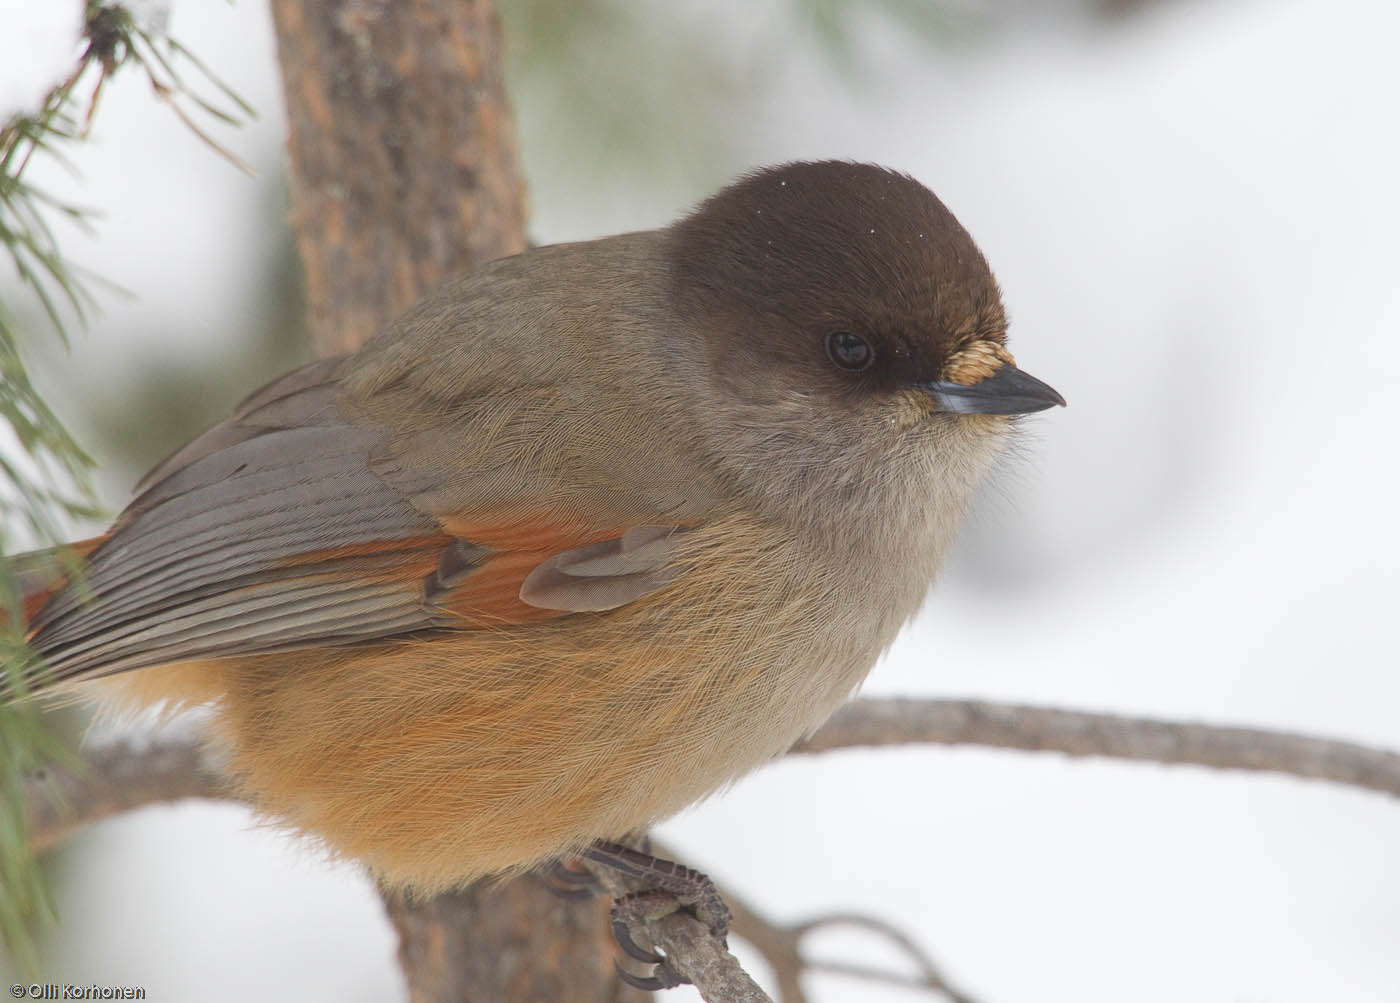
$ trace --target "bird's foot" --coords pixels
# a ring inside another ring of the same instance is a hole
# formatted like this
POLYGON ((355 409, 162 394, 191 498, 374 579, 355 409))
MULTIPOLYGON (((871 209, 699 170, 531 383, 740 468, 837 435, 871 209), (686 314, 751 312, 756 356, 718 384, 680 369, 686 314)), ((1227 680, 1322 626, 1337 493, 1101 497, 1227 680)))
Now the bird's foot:
POLYGON ((617 897, 611 911, 612 931, 621 949, 632 958, 656 966, 649 978, 636 976, 619 969, 619 976, 630 985, 646 991, 671 988, 690 982, 673 968, 666 957, 639 944, 631 931, 636 926, 660 919, 682 909, 694 914, 721 943, 725 944, 731 916, 714 883, 704 874, 680 864, 615 843, 599 842, 584 852, 588 859, 614 869, 647 885, 645 889, 617 897))

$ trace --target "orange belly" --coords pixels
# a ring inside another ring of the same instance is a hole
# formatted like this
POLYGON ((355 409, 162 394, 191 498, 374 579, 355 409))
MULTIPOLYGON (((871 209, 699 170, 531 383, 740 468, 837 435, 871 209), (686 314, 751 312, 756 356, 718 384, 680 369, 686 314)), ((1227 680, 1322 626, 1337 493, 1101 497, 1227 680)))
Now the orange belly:
POLYGON ((828 604, 828 597, 796 591, 782 568, 797 558, 780 547, 712 550, 702 529, 692 534, 691 570, 673 585, 625 608, 514 627, 465 631, 422 641, 235 658, 131 673, 143 699, 175 693, 189 701, 215 699, 217 731, 227 743, 238 780, 262 811, 320 839, 336 852, 364 861, 388 883, 436 890, 537 863, 601 838, 615 838, 672 814, 787 748, 848 694, 877 652, 843 652, 841 672, 821 668, 836 647, 810 606, 828 604))

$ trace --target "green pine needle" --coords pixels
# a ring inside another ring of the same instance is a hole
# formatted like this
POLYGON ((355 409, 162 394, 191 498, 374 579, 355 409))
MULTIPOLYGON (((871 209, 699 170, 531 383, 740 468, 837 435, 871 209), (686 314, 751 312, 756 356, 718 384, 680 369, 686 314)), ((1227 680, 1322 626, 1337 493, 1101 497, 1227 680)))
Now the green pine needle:
MULTIPOLYGON (((63 148, 86 139, 104 84, 122 68, 136 66, 145 74, 155 94, 205 143, 241 168, 239 160, 213 140, 178 102, 187 99, 200 114, 233 126, 253 117, 253 109, 178 42, 145 31, 121 3, 81 0, 84 10, 84 48, 71 73, 46 94, 37 112, 14 116, 0 128, 0 247, 9 256, 21 285, 40 307, 51 331, 67 347, 71 324, 83 327, 96 304, 89 287, 101 281, 72 267, 65 259, 48 221, 60 217, 90 229, 91 212, 59 200, 24 181, 26 167, 40 154, 64 164, 63 148), (213 101, 193 91, 179 74, 185 65, 217 93, 213 101)), ((0 423, 8 428, 24 457, 0 456, 0 688, 23 698, 33 678, 34 657, 26 646, 22 592, 17 575, 24 558, 5 558, 18 541, 52 547, 64 541, 68 520, 101 517, 90 483, 91 461, 35 389, 26 370, 20 349, 22 332, 12 312, 0 302, 0 423)), ((21 701, 0 704, 0 937, 23 972, 37 974, 39 961, 36 931, 55 922, 53 901, 31 851, 27 818, 31 798, 45 795, 35 778, 49 762, 80 769, 80 760, 44 723, 35 706, 21 701)), ((53 553, 81 589, 80 561, 61 548, 53 553)))

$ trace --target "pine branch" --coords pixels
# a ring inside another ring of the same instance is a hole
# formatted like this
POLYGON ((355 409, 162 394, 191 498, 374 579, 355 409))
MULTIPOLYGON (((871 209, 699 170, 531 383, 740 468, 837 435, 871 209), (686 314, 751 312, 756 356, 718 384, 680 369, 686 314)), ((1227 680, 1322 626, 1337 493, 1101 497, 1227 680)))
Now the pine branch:
MULTIPOLYGON (((91 212, 56 198, 28 181, 25 173, 40 155, 63 162, 63 149, 87 139, 106 83, 125 67, 135 67, 146 76, 156 94, 206 143, 237 164, 181 105, 192 102, 197 113, 235 126, 253 112, 178 43, 147 31, 122 4, 86 0, 82 30, 83 49, 70 73, 47 92, 36 112, 14 115, 0 127, 0 246, 12 261, 20 286, 37 304, 51 331, 67 346, 72 322, 84 327, 97 302, 91 290, 97 279, 69 265, 50 224, 56 218, 90 228, 91 212), (188 63, 236 109, 226 112, 185 84, 181 63, 188 63)), ((0 301, 0 421, 17 445, 19 455, 0 455, 0 690, 11 684, 23 689, 21 668, 28 664, 21 588, 14 567, 2 558, 18 544, 54 547, 64 540, 68 520, 96 517, 101 513, 89 481, 92 462, 33 386, 20 350, 23 332, 14 309, 0 301)), ((32 934, 34 922, 52 918, 52 906, 40 872, 30 857, 25 776, 43 759, 58 756, 61 745, 29 706, 0 703, 0 915, 0 936, 26 972, 38 965, 32 934)))

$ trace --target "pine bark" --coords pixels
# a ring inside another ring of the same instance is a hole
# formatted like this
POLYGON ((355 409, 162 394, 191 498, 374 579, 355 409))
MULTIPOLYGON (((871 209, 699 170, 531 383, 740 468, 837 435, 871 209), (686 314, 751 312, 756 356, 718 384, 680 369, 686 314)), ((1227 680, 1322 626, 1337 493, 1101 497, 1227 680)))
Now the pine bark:
MULTIPOLYGON (((352 350, 390 319, 447 277, 525 247, 526 200, 511 112, 505 91, 500 23, 490 0, 272 0, 287 110, 290 219, 304 271, 311 338, 321 356, 352 350)), ((400 936, 400 959, 413 1003, 548 1001, 552 1003, 637 1003, 648 998, 618 982, 599 901, 562 899, 531 877, 420 901, 385 895, 387 912, 400 936)))
POLYGON ((311 337, 320 354, 353 350, 385 323, 446 278, 525 247, 526 200, 512 118, 505 90, 499 19, 490 0, 320 0, 272 0, 287 111, 290 216, 304 272, 311 337))

